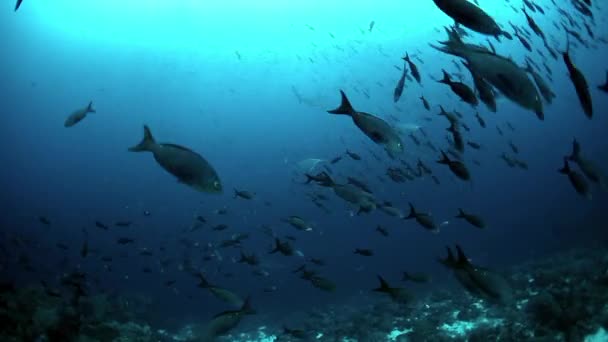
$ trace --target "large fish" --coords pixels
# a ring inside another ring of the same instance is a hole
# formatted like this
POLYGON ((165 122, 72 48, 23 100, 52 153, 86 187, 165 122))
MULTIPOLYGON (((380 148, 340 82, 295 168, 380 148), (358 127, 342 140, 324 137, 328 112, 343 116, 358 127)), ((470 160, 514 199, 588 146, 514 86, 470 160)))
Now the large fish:
POLYGON ((593 107, 592 100, 587 81, 582 73, 576 66, 572 60, 569 54, 569 49, 570 45, 569 38, 570 34, 567 34, 567 47, 566 51, 562 53, 563 59, 567 67, 569 74, 570 79, 574 86, 580 103, 583 110, 586 116, 591 120, 593 113, 593 107))
POLYGON ((363 112, 359 112, 354 109, 344 92, 340 89, 341 97, 341 105, 337 108, 333 110, 329 110, 328 113, 333 114, 346 115, 350 116, 357 127, 373 141, 377 144, 382 145, 385 149, 389 156, 393 158, 397 155, 402 153, 404 148, 401 140, 397 132, 385 121, 371 114, 363 112))
POLYGON ((472 30, 482 34, 498 37, 502 35, 509 39, 512 39, 511 35, 501 29, 493 18, 480 8, 476 6, 472 3, 466 0, 433 0, 436 6, 442 11, 449 16, 456 22, 472 30))
POLYGON ((484 79, 512 101, 527 109, 534 111, 539 119, 544 119, 543 105, 541 97, 534 84, 527 75, 527 73, 510 59, 493 53, 484 47, 472 44, 465 44, 460 38, 455 30, 446 29, 449 37, 447 41, 441 42, 442 46, 432 46, 440 51, 460 57, 466 60, 470 66, 478 75, 484 79))
POLYGON ((75 125, 81 121, 86 117, 88 113, 96 113, 95 109, 93 108, 93 104, 91 100, 87 106, 87 107, 79 109, 75 111, 67 117, 67 118, 64 124, 64 127, 71 127, 75 125))
POLYGON ((139 144, 128 149, 132 152, 152 152, 157 163, 168 172, 177 177, 179 182, 185 184, 198 191, 212 193, 222 193, 222 185, 218 175, 210 163, 197 153, 187 148, 175 144, 159 143, 156 142, 149 128, 145 124, 144 129, 144 138, 139 144))
POLYGON ((527 59, 526 64, 526 71, 533 76, 534 81, 543 97, 548 104, 551 104, 553 99, 557 96, 551 89, 539 73, 534 70, 531 65, 527 59))

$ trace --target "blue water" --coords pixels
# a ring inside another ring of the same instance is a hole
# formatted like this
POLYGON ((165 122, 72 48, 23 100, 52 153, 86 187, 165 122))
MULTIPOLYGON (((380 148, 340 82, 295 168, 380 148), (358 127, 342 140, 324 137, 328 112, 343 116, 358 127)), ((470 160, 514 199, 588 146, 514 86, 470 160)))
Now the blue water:
MULTIPOLYGON (((591 121, 584 116, 562 60, 546 60, 553 72, 554 104, 545 107, 545 121, 502 98, 497 114, 478 107, 488 126, 482 130, 473 116, 475 112, 431 78, 440 78, 442 68, 457 73, 451 58, 428 46, 446 37, 442 27, 453 22, 430 2, 384 1, 359 4, 348 1, 259 2, 233 1, 203 5, 193 1, 130 1, 25 1, 17 14, 7 0, 0 10, 0 147, 1 226, 4 232, 32 238, 38 247, 29 254, 38 270, 32 274, 9 266, 10 277, 23 282, 49 278, 78 267, 100 281, 96 289, 113 293, 141 295, 155 300, 148 314, 160 323, 177 325, 194 317, 207 319, 227 306, 196 286, 198 280, 177 266, 188 258, 215 283, 253 297, 254 306, 262 313, 244 323, 253 325, 317 307, 369 299, 378 273, 399 284, 402 270, 428 272, 433 278, 433 284, 412 289, 420 293, 434 287, 461 289, 435 259, 444 254, 444 246, 460 242, 474 262, 499 269, 552 252, 607 238, 608 195, 593 185, 593 200, 586 200, 575 192, 565 176, 557 173, 576 136, 586 155, 608 171, 607 95, 596 90, 605 80, 607 45, 597 41, 590 50, 578 45, 571 53, 590 83, 596 113, 591 121), (356 109, 423 126, 436 146, 445 148, 447 121, 437 115, 439 105, 462 112, 471 131, 464 136, 483 145, 481 151, 467 150, 464 160, 471 166, 472 183, 463 183, 434 161, 440 156, 402 136, 407 148, 404 159, 413 164, 419 156, 442 182, 438 187, 428 177, 397 185, 385 176, 386 167, 399 165, 368 139, 345 117, 325 113, 339 104, 339 89, 345 90, 356 109), (304 158, 331 159, 347 149, 363 155, 359 163, 346 157, 332 168, 337 179, 352 175, 367 180, 379 200, 389 200, 407 213, 407 202, 434 215, 437 222, 450 221, 436 236, 410 221, 400 221, 381 212, 351 216, 352 209, 328 191, 330 214, 317 209, 305 195, 315 188, 299 184, 305 179, 294 165, 304 158), (201 194, 179 183, 159 167, 149 153, 128 153, 127 149, 141 140, 143 123, 149 125, 157 140, 188 146, 205 157, 219 173, 225 190, 222 195, 201 194), (272 242, 260 226, 269 224, 279 236, 297 235, 296 248, 306 256, 326 259, 321 274, 335 281, 339 289, 331 295, 320 291, 291 273, 305 259, 267 254, 272 242), (202 261, 202 248, 187 249, 178 240, 185 238, 204 246, 239 232, 252 233, 243 250, 258 253, 271 274, 267 279, 253 276, 251 267, 233 263, 239 249, 221 249, 223 261, 202 261), (406 50, 423 61, 414 60, 422 74, 422 86, 408 80, 401 100, 394 106, 392 94, 406 50), (509 151, 509 139, 521 148, 518 157, 530 165, 529 171, 508 168, 498 155, 509 151), (97 111, 73 128, 63 128, 65 117, 92 100, 97 111), (482 232, 454 218, 459 207, 483 216, 489 227, 482 232), (280 219, 296 214, 315 224, 313 232, 298 232, 280 219), (133 227, 100 230, 93 224, 98 220, 110 225, 121 220, 134 221, 133 227), (199 214, 208 219, 208 226, 192 233, 184 233, 199 214), (85 227, 93 254, 82 260, 79 254, 85 227), (232 198, 233 187, 257 193, 253 201, 232 198), (377 254, 371 259, 351 254, 356 247, 373 249, 377 254), (100 256, 113 256, 112 272, 105 271, 100 256), (117 237, 133 237, 137 243, 124 246, 114 243, 117 237), (427 113, 418 98, 424 93, 433 108, 427 113), (387 239, 373 230, 380 224, 391 230, 387 239), (213 232, 209 227, 222 223, 230 225, 227 231, 213 232), (161 272, 160 257, 176 261, 161 272), (138 256, 140 247, 155 251, 152 257, 138 256), (176 292, 163 286, 167 280, 176 280, 176 292), (38 216, 49 217, 51 226, 39 224, 38 216), (66 253, 55 246, 59 241, 71 247, 66 253), (265 294, 264 288, 275 285, 279 291, 265 294), (213 213, 226 206, 227 216, 213 213), (305 99, 300 104, 291 87, 305 99), (517 130, 511 131, 504 125, 508 120, 517 130), (69 268, 59 265, 65 254, 69 268), (142 273, 142 267, 151 267, 152 273, 142 273), (506 136, 497 135, 498 124, 506 136), (382 157, 379 163, 369 151, 382 157)), ((565 48, 565 35, 551 24, 561 18, 546 0, 547 15, 533 15, 559 52, 565 48)), ((497 0, 479 2, 506 29, 509 21, 525 27, 525 18, 497 0)), ((522 64, 527 53, 517 41, 492 41, 498 51, 522 64)), ((596 10, 595 35, 607 37, 606 11, 596 10)), ((485 44, 486 38, 473 34, 467 41, 485 44)), ((534 37, 531 42, 548 56, 539 40, 534 37)))

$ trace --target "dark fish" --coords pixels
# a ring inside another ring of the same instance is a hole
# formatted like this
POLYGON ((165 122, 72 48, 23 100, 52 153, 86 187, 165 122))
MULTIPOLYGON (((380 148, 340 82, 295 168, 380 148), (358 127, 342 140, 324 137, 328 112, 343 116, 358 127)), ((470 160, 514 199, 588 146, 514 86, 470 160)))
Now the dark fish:
POLYGON ((584 76, 580 70, 575 66, 569 54, 569 39, 568 37, 567 50, 563 54, 563 59, 568 69, 570 78, 574 86, 581 105, 587 117, 591 119, 593 114, 593 110, 592 101, 587 82, 584 76))
POLYGON ((226 334, 236 327, 245 316, 248 315, 255 314, 255 311, 252 309, 249 296, 243 303, 240 309, 236 310, 225 311, 214 316, 208 324, 202 337, 202 341, 216 341, 218 337, 226 334))
POLYGON ((516 31, 515 35, 518 39, 524 48, 530 52, 532 52, 532 48, 531 44, 527 41, 527 39, 517 32, 516 31))
POLYGON ((248 191, 239 190, 235 188, 234 191, 234 198, 238 198, 239 197, 248 200, 252 200, 255 195, 256 194, 248 191))
POLYGON ((569 167, 568 158, 564 156, 564 166, 558 170, 561 174, 567 175, 571 183, 577 192, 578 193, 588 199, 592 199, 592 195, 591 195, 588 183, 582 175, 569 167))
POLYGON ((385 121, 371 114, 357 111, 353 108, 345 94, 341 89, 341 103, 339 107, 333 110, 327 112, 331 114, 346 115, 350 116, 357 127, 375 143, 383 146, 390 157, 394 158, 397 154, 401 154, 404 148, 398 133, 385 121))
POLYGON ((463 180, 470 180, 470 174, 468 170, 465 165, 461 162, 456 160, 450 160, 446 153, 443 151, 441 151, 442 156, 440 160, 436 162, 440 164, 448 165, 451 171, 459 178, 463 180))
POLYGON ((479 112, 477 112, 475 116, 478 121, 479 125, 483 128, 487 127, 486 126, 485 120, 479 115, 479 112))
POLYGON ((379 225, 378 225, 375 230, 382 235, 386 237, 390 234, 389 233, 387 229, 379 225))
POLYGON ((512 151, 516 154, 520 153, 519 152, 519 148, 514 144, 512 143, 514 142, 509 141, 509 143, 508 143, 512 151))
POLYGON ((196 218, 197 220, 197 221, 203 224, 207 223, 207 221, 203 216, 199 215, 198 214, 196 218))
POLYGON ((455 21, 460 24, 476 32, 496 37, 497 38, 502 35, 510 39, 510 34, 502 30, 491 16, 488 15, 485 11, 466 0, 433 0, 436 6, 455 21))
POLYGON ((173 144, 160 144, 156 143, 148 126, 144 126, 144 138, 139 144, 128 149, 132 152, 152 152, 157 163, 164 169, 176 177, 180 183, 185 184, 198 191, 212 193, 222 193, 222 186, 218 175, 210 163, 197 153, 187 148, 173 144))
POLYGON ((460 132, 458 128, 457 124, 453 123, 452 124, 447 130, 448 131, 452 133, 452 136, 454 140, 454 146, 458 151, 462 153, 464 150, 464 141, 460 132))
POLYGON ((524 7, 522 10, 526 18, 528 25, 534 32, 534 33, 542 39, 545 40, 545 36, 543 32, 531 16, 529 16, 524 7))
POLYGON ((369 25, 369 32, 373 32, 372 31, 375 25, 375 21, 372 20, 369 25))
POLYGON ((479 150, 481 147, 482 146, 478 143, 471 141, 467 141, 467 145, 474 149, 479 150))
POLYGON ((135 240, 131 238, 126 238, 122 237, 124 238, 119 238, 115 241, 119 244, 123 245, 130 244, 135 242, 135 240))
POLYGON ((342 155, 338 156, 334 158, 330 161, 331 164, 335 164, 342 160, 343 157, 341 156, 342 155))
POLYGON ((451 80, 449 74, 445 70, 441 70, 443 71, 443 79, 438 82, 449 85, 451 89, 461 100, 474 106, 478 105, 478 101, 473 90, 465 84, 461 82, 456 82, 451 80))
POLYGON ((408 72, 407 68, 404 66, 401 78, 399 80, 394 90, 394 96, 393 98, 395 103, 398 102, 403 92, 403 90, 405 86, 405 80, 407 76, 408 72))
POLYGON ((457 216, 454 217, 458 218, 462 218, 463 219, 472 225, 478 228, 485 228, 485 224, 483 220, 478 216, 464 212, 460 207, 458 210, 459 212, 457 216))
POLYGON ((431 231, 435 233, 439 233, 439 229, 435 224, 431 215, 426 213, 418 213, 412 203, 409 203, 410 211, 409 215, 403 219, 414 219, 422 226, 426 229, 431 231))
POLYGON ((202 273, 197 273, 196 275, 199 279, 199 283, 197 286, 200 288, 206 289, 214 296, 219 299, 236 307, 241 307, 245 301, 239 296, 233 292, 229 290, 222 287, 216 286, 209 283, 202 273))
POLYGON ((497 106, 494 92, 491 85, 476 73, 470 66, 466 61, 462 61, 463 65, 469 70, 473 79, 475 87, 479 96, 480 100, 487 106, 490 111, 495 112, 497 111, 497 106))
POLYGON ((353 177, 349 176, 348 178, 347 176, 347 183, 355 186, 366 192, 371 193, 369 194, 373 193, 367 184, 364 183, 364 182, 357 179, 353 177))
POLYGON ((357 248, 354 250, 354 254, 358 254, 364 256, 373 256, 374 254, 372 250, 370 249, 363 249, 357 248))
POLYGON ((419 71, 417 67, 411 60, 408 53, 407 52, 405 57, 403 57, 403 60, 408 63, 410 69, 413 77, 415 78, 418 83, 421 83, 421 77, 419 71))
POLYGON ((22 3, 23 0, 17 0, 16 3, 14 11, 17 11, 20 7, 22 3))
POLYGON ((582 156, 580 144, 574 138, 571 155, 567 158, 576 163, 588 179, 595 183, 597 183, 602 186, 606 186, 605 181, 606 181, 604 176, 597 166, 592 161, 587 159, 582 156))
POLYGON ((87 107, 74 111, 73 113, 69 115, 64 124, 64 127, 71 127, 75 125, 85 118, 88 113, 96 113, 95 109, 93 108, 93 104, 91 100, 88 105, 87 107))
POLYGON ((352 159, 358 161, 360 161, 362 158, 356 153, 352 152, 348 150, 346 150, 346 154, 352 159))
POLYGON ((392 300, 398 303, 405 303, 410 302, 413 298, 412 294, 409 293, 406 289, 402 288, 398 288, 392 287, 379 275, 377 277, 380 283, 379 287, 372 290, 375 292, 385 293, 385 294, 389 295, 392 300))
POLYGON ((421 273, 415 273, 403 272, 403 276, 402 281, 409 281, 417 283, 426 283, 430 282, 430 278, 428 275, 421 273))
MULTIPOLYGON (((424 108, 428 111, 430 111, 430 106, 428 102, 423 95, 422 97, 421 95, 420 100, 422 101, 424 108)), ((607 82, 607 87, 608 85, 608 80, 607 82)))
POLYGON ((326 264, 324 260, 316 258, 310 258, 307 260, 314 264, 318 266, 324 266, 326 264))
POLYGON ((38 221, 44 225, 48 225, 47 226, 51 225, 51 223, 49 219, 47 217, 43 216, 39 216, 38 219, 38 221))
POLYGON ((213 227, 212 226, 212 230, 217 231, 221 231, 225 230, 229 228, 229 226, 225 224, 218 224, 213 227))
POLYGON ((295 253, 292 247, 289 243, 288 241, 282 242, 277 238, 275 238, 275 246, 269 253, 269 254, 273 254, 277 252, 278 252, 286 256, 291 256, 295 253))
POLYGON ((122 227, 130 227, 132 225, 132 221, 117 221, 116 223, 115 221, 115 226, 122 227))
POLYGON ((599 86, 598 85, 598 89, 606 93, 608 93, 608 70, 606 73, 606 80, 604 84, 599 86))

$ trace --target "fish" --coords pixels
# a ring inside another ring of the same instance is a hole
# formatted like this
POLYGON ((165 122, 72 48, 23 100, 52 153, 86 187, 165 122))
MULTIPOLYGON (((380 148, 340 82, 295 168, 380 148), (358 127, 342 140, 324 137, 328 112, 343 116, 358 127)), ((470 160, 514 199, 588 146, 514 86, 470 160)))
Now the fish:
POLYGON ((497 111, 497 105, 494 92, 489 84, 472 69, 468 62, 464 61, 462 63, 470 72, 474 82, 475 88, 477 91, 479 98, 486 106, 490 111, 495 112, 497 111))
POLYGON ((405 216, 402 211, 398 208, 394 207, 391 202, 387 201, 383 202, 385 203, 379 204, 377 205, 380 210, 391 216, 397 217, 401 219, 403 219, 405 216))
POLYGON ((206 342, 216 341, 218 337, 226 334, 236 327, 246 315, 253 315, 255 312, 250 303, 251 301, 249 296, 244 301, 242 306, 237 310, 228 310, 215 315, 206 326, 202 335, 202 341, 208 341, 206 342))
MULTIPOLYGON (((428 102, 423 95, 422 97, 421 95, 420 100, 422 101, 424 108, 428 111, 430 111, 430 106, 428 102)), ((607 81, 607 88, 608 86, 608 79, 607 81)))
POLYGON ((474 106, 476 106, 478 103, 477 97, 476 97, 474 92, 465 83, 452 81, 448 73, 444 70, 442 70, 443 74, 443 79, 438 82, 441 83, 446 84, 451 87, 452 92, 456 94, 461 100, 474 106))
POLYGON ((467 141, 467 145, 474 149, 479 150, 481 147, 482 146, 478 143, 471 141, 467 141))
POLYGON ((184 184, 200 192, 218 194, 222 193, 222 183, 217 173, 211 164, 199 154, 185 147, 173 144, 161 143, 157 143, 147 125, 144 125, 144 135, 143 140, 138 144, 128 149, 132 152, 151 152, 159 165, 168 172, 176 177, 180 183, 184 184))
POLYGON ((124 238, 119 238, 115 241, 119 244, 123 245, 130 244, 135 242, 135 240, 131 238, 127 238, 123 237, 124 238))
POLYGON ((454 217, 458 218, 462 218, 470 224, 476 227, 482 229, 486 227, 485 223, 482 218, 476 215, 471 214, 464 212, 464 210, 460 208, 458 210, 458 215, 454 217))
POLYGON ((408 303, 413 299, 413 295, 408 291, 404 288, 391 287, 385 279, 379 275, 376 275, 380 283, 380 286, 372 290, 375 292, 378 292, 386 294, 395 302, 400 303, 408 303))
POLYGON ((523 12, 526 18, 528 25, 536 35, 540 37, 541 39, 546 40, 544 33, 536 23, 533 18, 529 15, 525 9, 526 8, 522 8, 522 12, 523 12))
POLYGON ((393 99, 395 103, 398 102, 403 92, 403 90, 405 86, 405 80, 407 76, 408 72, 407 68, 404 66, 402 74, 394 90, 394 94, 393 99))
POLYGON ((457 160, 450 160, 446 153, 441 149, 442 158, 436 162, 440 164, 448 165, 453 174, 454 174, 459 178, 466 181, 470 179, 470 174, 468 170, 465 165, 461 162, 457 160))
POLYGON ((369 32, 373 32, 372 31, 375 25, 375 21, 372 20, 369 25, 369 32))
POLYGON ((504 57, 500 55, 491 53, 487 48, 477 45, 464 43, 455 30, 446 28, 449 40, 440 42, 441 46, 431 45, 431 47, 448 54, 457 56, 466 60, 467 62, 476 73, 509 99, 524 108, 533 111, 540 120, 544 119, 543 103, 536 87, 533 82, 529 79, 526 72, 509 58, 504 57))
POLYGON ((593 109, 592 100, 587 81, 582 73, 574 64, 570 56, 569 51, 570 45, 569 38, 569 34, 567 34, 567 47, 566 51, 562 53, 563 59, 567 67, 571 81, 573 84, 580 103, 583 110, 586 116, 591 120, 593 113, 593 109))
POLYGON ((376 229, 375 230, 380 234, 386 237, 390 234, 389 233, 387 229, 380 225, 377 225, 376 229))
POLYGON ((43 216, 39 216, 38 219, 39 222, 44 225, 49 226, 51 225, 51 222, 47 217, 43 216))
POLYGON ((67 118, 64 123, 64 127, 68 128, 73 126, 80 122, 81 121, 90 113, 96 113, 96 111, 93 107, 93 103, 91 100, 87 106, 87 107, 79 109, 75 111, 67 117, 67 118))
POLYGON ((575 162, 579 167, 583 173, 587 178, 593 182, 598 184, 603 187, 605 187, 608 185, 604 176, 595 163, 582 156, 581 147, 579 142, 575 138, 573 141, 571 154, 568 156, 568 160, 575 162))
POLYGON ((240 198, 238 197, 248 200, 254 199, 255 193, 247 191, 241 190, 239 190, 235 188, 234 191, 234 198, 240 198))
POLYGON ((198 273, 197 276, 199 280, 199 284, 197 285, 199 288, 206 289, 214 296, 219 299, 227 303, 236 307, 242 307, 246 301, 235 293, 227 289, 217 286, 213 285, 207 281, 205 277, 202 273, 198 273))
POLYGON ((373 256, 374 254, 372 250, 371 249, 367 249, 357 248, 354 250, 354 254, 356 254, 364 256, 373 256))
POLYGON ((385 121, 369 113, 359 112, 354 109, 344 92, 340 89, 341 97, 341 105, 337 108, 333 110, 329 110, 328 113, 333 114, 350 116, 357 127, 374 142, 384 147, 385 150, 391 158, 395 158, 399 154, 403 153, 404 147, 402 142, 397 132, 385 121))
POLYGON ((16 12, 20 7, 23 1, 24 0, 17 0, 15 6, 14 11, 16 12))
POLYGON ((283 242, 278 239, 279 238, 275 238, 275 246, 269 253, 269 254, 273 254, 277 252, 281 253, 285 256, 290 256, 294 255, 294 251, 292 246, 290 245, 288 241, 283 242))
POLYGON ((569 165, 568 161, 568 157, 563 157, 564 164, 562 168, 557 171, 562 174, 567 175, 572 185, 576 191, 578 193, 587 199, 591 200, 592 196, 590 192, 590 189, 588 184, 584 177, 578 172, 576 170, 572 170, 569 165))
POLYGON ((526 71, 533 77, 534 81, 540 92, 543 97, 548 104, 551 104, 556 95, 551 89, 539 73, 536 72, 532 67, 529 60, 526 60, 526 71))
POLYGON ((298 216, 291 216, 287 218, 283 220, 283 221, 288 223, 295 228, 302 231, 311 231, 313 230, 313 226, 302 218, 298 216))
POLYGON ((605 93, 608 93, 608 71, 606 71, 606 80, 604 84, 603 85, 599 85, 597 88, 605 93))
POLYGON ((501 29, 493 18, 480 8, 466 0, 433 0, 436 6, 442 11, 449 16, 456 22, 478 33, 496 37, 497 39, 501 36, 505 36, 507 39, 511 39, 509 34, 501 29))
POLYGON ((420 84, 421 82, 421 76, 419 71, 417 67, 411 60, 408 53, 406 53, 406 56, 402 58, 408 65, 414 79, 420 84))
POLYGON ((347 149, 345 153, 350 157, 350 158, 354 160, 359 161, 362 159, 357 153, 352 152, 348 150, 347 149))
POLYGON ((434 233, 438 233, 439 229, 435 223, 431 215, 430 214, 417 212, 415 208, 412 203, 409 203, 410 211, 409 215, 403 219, 415 219, 417 222, 419 224, 426 229, 434 233))

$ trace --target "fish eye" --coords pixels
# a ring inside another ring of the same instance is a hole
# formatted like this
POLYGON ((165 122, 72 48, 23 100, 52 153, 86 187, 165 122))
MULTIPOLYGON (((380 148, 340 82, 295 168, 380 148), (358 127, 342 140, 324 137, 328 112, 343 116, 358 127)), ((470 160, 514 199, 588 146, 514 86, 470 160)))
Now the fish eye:
POLYGON ((213 183, 213 187, 216 189, 219 189, 220 188, 220 184, 219 181, 214 181, 213 183))

